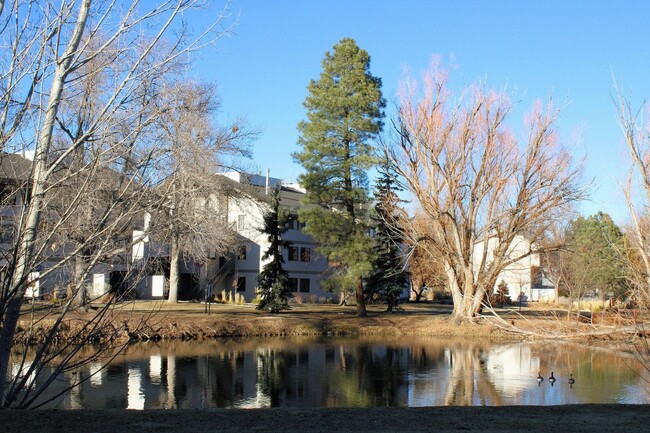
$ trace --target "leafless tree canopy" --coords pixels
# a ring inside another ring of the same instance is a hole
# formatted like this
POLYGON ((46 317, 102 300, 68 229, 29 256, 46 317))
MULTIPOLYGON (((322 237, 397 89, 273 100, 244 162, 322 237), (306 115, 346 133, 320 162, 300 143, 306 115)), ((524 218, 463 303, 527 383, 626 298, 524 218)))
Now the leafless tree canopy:
POLYGON ((249 142, 255 134, 242 119, 227 127, 218 127, 212 120, 217 109, 216 88, 211 85, 192 82, 172 83, 163 89, 161 115, 157 122, 160 133, 158 141, 164 151, 161 155, 163 169, 156 189, 164 204, 153 218, 156 222, 155 233, 162 240, 169 243, 171 260, 169 302, 176 302, 178 295, 179 261, 183 258, 192 259, 200 262, 206 260, 209 254, 220 255, 227 251, 237 243, 236 233, 228 227, 226 197, 218 192, 223 190, 222 179, 216 175, 218 168, 231 157, 250 156, 249 142))
POLYGON ((508 249, 517 235, 522 235, 534 243, 543 237, 548 222, 584 194, 577 184, 580 170, 573 165, 571 155, 561 146, 554 125, 560 112, 550 104, 537 103, 527 117, 525 137, 521 141, 505 123, 511 107, 509 98, 504 93, 488 90, 481 84, 464 89, 459 95, 454 95, 448 86, 446 72, 435 64, 424 77, 422 90, 411 80, 404 84, 397 118, 394 122, 395 139, 392 148, 395 164, 418 205, 431 221, 427 233, 411 231, 436 247, 441 256, 448 285, 454 298, 454 315, 458 318, 471 318, 478 315, 487 292, 494 287, 499 272, 511 262, 522 257, 510 257, 508 249), (488 254, 489 248, 482 248, 488 240, 494 243, 494 254, 488 254))
POLYGON ((428 216, 417 210, 414 216, 407 226, 413 231, 412 235, 405 238, 409 244, 408 266, 411 283, 411 299, 418 301, 425 295, 424 291, 427 290, 427 299, 433 299, 434 291, 447 291, 447 283, 443 265, 443 261, 435 245, 431 241, 430 224, 428 216))
MULTIPOLYGON (((165 99, 161 83, 180 81, 193 52, 214 42, 235 24, 227 7, 216 11, 213 22, 198 31, 187 28, 184 20, 195 14, 206 15, 207 2, 197 0, 164 0, 158 3, 79 0, 49 1, 0 1, 0 150, 3 160, 10 161, 13 153, 32 155, 29 167, 13 177, 6 173, 14 189, 3 195, 22 195, 20 206, 11 209, 14 230, 11 248, 2 252, 6 262, 0 297, 0 377, 6 378, 17 323, 31 274, 43 264, 48 263, 40 278, 59 271, 74 262, 75 269, 71 291, 79 291, 93 265, 129 251, 133 222, 142 219, 144 212, 154 212, 167 204, 167 198, 153 189, 165 175, 165 156, 172 152, 169 143, 159 141, 157 122, 177 99, 165 99)), ((0 407, 32 407, 39 391, 30 388, 24 378, 40 373, 47 360, 48 340, 38 351, 37 360, 8 382, 0 380, 0 407)), ((90 340, 107 313, 103 311, 88 326, 75 344, 90 340)), ((72 304, 73 296, 56 319, 58 325, 72 304)), ((74 363, 69 359, 59 367, 64 370, 74 363)))
POLYGON ((617 87, 614 101, 617 105, 619 124, 622 130, 632 163, 624 190, 628 206, 631 221, 627 229, 629 266, 631 271, 631 285, 636 288, 635 299, 648 305, 650 301, 650 214, 647 209, 650 204, 650 116, 647 112, 647 107, 644 103, 638 110, 634 110, 630 101, 625 96, 622 90, 617 87))

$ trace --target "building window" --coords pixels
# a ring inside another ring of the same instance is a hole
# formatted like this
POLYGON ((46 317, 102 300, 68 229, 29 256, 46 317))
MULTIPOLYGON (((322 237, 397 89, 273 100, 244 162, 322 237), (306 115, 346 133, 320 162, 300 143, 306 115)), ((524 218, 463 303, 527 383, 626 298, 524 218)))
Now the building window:
POLYGON ((289 246, 288 249, 288 260, 291 261, 298 261, 298 249, 297 247, 289 246))
POLYGON ((300 279, 300 292, 302 293, 306 293, 310 292, 310 279, 306 278, 308 279, 300 279))
POLYGON ((288 278, 288 282, 287 285, 290 291, 293 292, 297 292, 298 290, 298 279, 296 278, 288 278))
POLYGON ((237 229, 239 230, 243 230, 245 227, 245 215, 238 215, 237 222, 237 229))
POLYGON ((239 277, 237 280, 237 292, 245 292, 246 290, 246 278, 244 277, 239 277))
POLYGON ((532 266, 531 269, 531 286, 534 287, 542 287, 543 285, 543 275, 542 268, 537 266, 532 266))
POLYGON ((241 261, 245 261, 247 257, 247 248, 244 246, 243 246, 239 249, 238 256, 238 260, 241 261))
POLYGON ((304 230, 306 227, 306 222, 299 222, 299 224, 298 229, 300 230, 304 230))
POLYGON ((309 248, 301 248, 300 251, 300 261, 303 262, 310 262, 311 260, 311 249, 309 248))

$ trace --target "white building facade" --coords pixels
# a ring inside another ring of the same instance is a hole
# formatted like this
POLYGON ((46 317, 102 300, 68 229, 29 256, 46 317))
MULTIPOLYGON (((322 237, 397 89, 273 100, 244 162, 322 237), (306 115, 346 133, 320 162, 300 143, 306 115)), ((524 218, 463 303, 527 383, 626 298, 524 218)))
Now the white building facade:
MULTIPOLYGON (((283 185, 281 179, 236 173, 222 174, 228 184, 226 197, 218 201, 219 205, 227 207, 227 229, 235 230, 239 239, 239 248, 224 256, 210 255, 202 264, 182 259, 179 286, 179 300, 188 300, 206 296, 231 302, 253 302, 259 296, 257 278, 267 262, 261 258, 269 247, 266 233, 262 233, 264 215, 269 209, 271 189, 279 185, 281 189, 281 204, 292 216, 288 229, 282 237, 291 244, 283 250, 284 268, 289 273, 289 283, 295 302, 324 302, 337 296, 333 293, 321 290, 321 278, 327 267, 327 259, 316 253, 314 240, 301 230, 305 227, 298 222, 297 213, 304 191, 295 185, 283 185)), ((169 266, 168 261, 169 249, 164 245, 159 245, 147 235, 149 221, 145 218, 143 229, 134 231, 134 244, 132 250, 133 262, 140 261, 147 275, 141 278, 137 285, 137 297, 143 299, 165 299, 168 291, 169 266)))
MULTIPOLYGON (((535 245, 522 236, 517 235, 514 239, 507 251, 508 257, 514 261, 505 267, 498 276, 494 289, 495 293, 501 283, 505 283, 508 287, 510 299, 514 302, 540 301, 545 302, 555 302, 556 294, 555 288, 550 280, 546 277, 539 253, 536 249, 535 245)), ((473 259, 473 263, 475 270, 479 266, 484 254, 485 242, 475 244, 473 259)), ((498 238, 492 237, 487 242, 486 262, 490 262, 493 258, 498 242, 498 238)))
POLYGON ((252 175, 245 175, 238 173, 229 173, 225 175, 235 182, 248 186, 247 192, 228 197, 228 220, 231 227, 235 228, 243 243, 242 249, 227 272, 232 273, 226 278, 222 278, 220 283, 216 288, 218 292, 233 291, 247 302, 253 301, 258 295, 257 278, 267 262, 261 259, 269 245, 266 234, 261 233, 264 213, 269 209, 268 199, 272 188, 280 186, 280 205, 289 211, 292 217, 287 230, 282 238, 291 244, 283 250, 284 268, 289 273, 289 284, 295 300, 299 302, 324 302, 337 296, 321 289, 321 278, 327 267, 327 260, 316 252, 314 240, 303 231, 304 225, 297 219, 297 211, 304 193, 297 185, 283 185, 281 179, 252 175))

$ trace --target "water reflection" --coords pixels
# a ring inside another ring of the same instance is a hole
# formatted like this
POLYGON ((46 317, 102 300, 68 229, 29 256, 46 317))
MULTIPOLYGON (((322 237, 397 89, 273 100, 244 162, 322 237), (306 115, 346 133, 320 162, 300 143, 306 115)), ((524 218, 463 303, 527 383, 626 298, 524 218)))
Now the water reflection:
POLYGON ((72 409, 101 408, 154 409, 236 407, 244 408, 288 406, 331 407, 427 406, 456 405, 543 405, 585 403, 649 403, 643 381, 632 366, 633 359, 610 352, 590 350, 584 347, 555 344, 491 344, 486 342, 419 339, 392 341, 327 338, 314 340, 250 340, 219 342, 148 344, 134 346, 105 368, 98 364, 92 364, 61 379, 52 390, 77 381, 82 382, 74 391, 50 406, 72 409), (547 380, 553 370, 557 381, 553 387, 547 380), (539 385, 535 379, 539 370, 546 379, 539 385), (576 382, 572 387, 568 381, 571 373, 576 382))
POLYGON ((140 372, 137 368, 128 368, 127 395, 127 409, 131 409, 140 410, 144 409, 145 401, 142 384, 142 378, 140 372))

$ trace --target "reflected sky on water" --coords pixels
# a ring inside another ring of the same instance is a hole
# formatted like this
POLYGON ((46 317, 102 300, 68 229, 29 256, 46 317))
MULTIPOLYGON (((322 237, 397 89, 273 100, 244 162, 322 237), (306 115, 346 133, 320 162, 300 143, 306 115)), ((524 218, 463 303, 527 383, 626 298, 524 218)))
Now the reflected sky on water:
POLYGON ((649 403, 647 384, 637 373, 643 372, 629 355, 581 346, 547 342, 499 344, 466 340, 444 340, 429 338, 371 339, 328 338, 312 339, 277 339, 152 343, 134 345, 103 369, 99 362, 88 365, 56 382, 52 392, 76 381, 83 381, 72 392, 48 406, 66 409, 124 408, 128 409, 295 407, 350 407, 480 405, 543 405, 597 403, 649 403), (552 370, 557 381, 553 384, 548 381, 552 370), (568 382, 570 373, 576 381, 572 387, 568 382), (545 379, 537 383, 538 371, 545 379))

